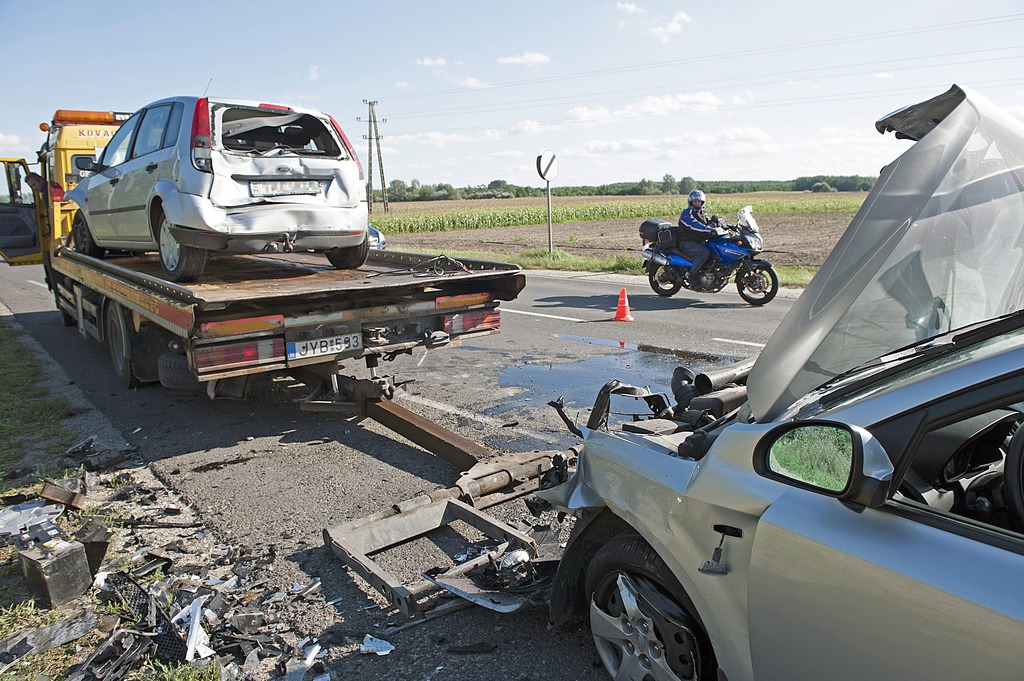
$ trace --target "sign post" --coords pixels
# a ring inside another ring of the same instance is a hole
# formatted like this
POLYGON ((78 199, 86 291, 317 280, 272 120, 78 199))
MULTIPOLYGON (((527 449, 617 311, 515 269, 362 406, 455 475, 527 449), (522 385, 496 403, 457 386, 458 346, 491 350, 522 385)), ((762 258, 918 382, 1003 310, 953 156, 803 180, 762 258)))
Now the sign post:
POLYGON ((550 183, 557 175, 557 162, 555 154, 549 150, 545 150, 537 158, 537 169, 540 177, 546 181, 548 231, 549 253, 553 253, 553 239, 552 220, 551 197, 550 183))

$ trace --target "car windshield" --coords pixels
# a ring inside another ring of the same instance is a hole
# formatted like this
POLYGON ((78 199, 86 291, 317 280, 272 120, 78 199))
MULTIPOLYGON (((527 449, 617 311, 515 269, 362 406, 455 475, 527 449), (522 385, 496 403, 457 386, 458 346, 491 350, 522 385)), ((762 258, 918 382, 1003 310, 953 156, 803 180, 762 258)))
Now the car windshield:
MULTIPOLYGON (((941 97, 907 109, 899 124, 913 118, 923 137, 884 170, 865 203, 818 273, 761 354, 748 382, 751 405, 758 420, 769 420, 813 388, 867 360, 955 329, 1021 309, 1024 285, 1024 126, 981 97, 956 87, 941 97)), ((896 113, 881 122, 896 120, 896 113)))
POLYGON ((279 113, 261 109, 229 108, 224 111, 221 121, 221 143, 225 149, 262 155, 293 154, 339 157, 341 150, 323 121, 310 114, 287 112, 279 113))

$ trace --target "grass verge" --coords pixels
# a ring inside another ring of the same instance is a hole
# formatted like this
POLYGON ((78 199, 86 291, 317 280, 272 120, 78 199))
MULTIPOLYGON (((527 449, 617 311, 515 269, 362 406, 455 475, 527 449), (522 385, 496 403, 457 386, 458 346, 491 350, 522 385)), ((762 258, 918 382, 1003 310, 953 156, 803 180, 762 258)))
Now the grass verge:
MULTIPOLYGON (((638 256, 626 254, 603 257, 583 257, 563 251, 557 250, 550 252, 545 248, 524 251, 514 254, 501 254, 484 251, 458 251, 431 249, 417 249, 417 251, 432 254, 444 254, 456 259, 460 258, 507 262, 519 265, 525 269, 539 269, 567 271, 607 272, 645 276, 642 259, 638 256)), ((817 270, 812 267, 792 266, 776 267, 782 287, 804 288, 817 270)))

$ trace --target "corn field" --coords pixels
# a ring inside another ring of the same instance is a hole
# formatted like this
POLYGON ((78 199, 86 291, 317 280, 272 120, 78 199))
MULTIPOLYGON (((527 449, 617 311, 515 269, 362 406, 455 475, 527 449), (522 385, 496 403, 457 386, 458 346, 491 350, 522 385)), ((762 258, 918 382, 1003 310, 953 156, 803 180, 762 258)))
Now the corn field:
MULTIPOLYGON (((513 226, 547 224, 546 199, 526 200, 510 200, 507 205, 493 204, 477 207, 471 201, 431 202, 424 204, 402 204, 401 210, 385 215, 374 213, 371 217, 371 224, 386 234, 395 234, 450 231, 513 226)), ((861 192, 820 194, 778 193, 709 196, 708 204, 713 211, 731 222, 740 208, 751 204, 756 215, 779 213, 805 213, 857 211, 867 194, 861 192)), ((552 223, 560 223, 657 217, 674 220, 686 206, 686 197, 638 197, 634 199, 595 200, 581 201, 577 198, 553 200, 552 223)))

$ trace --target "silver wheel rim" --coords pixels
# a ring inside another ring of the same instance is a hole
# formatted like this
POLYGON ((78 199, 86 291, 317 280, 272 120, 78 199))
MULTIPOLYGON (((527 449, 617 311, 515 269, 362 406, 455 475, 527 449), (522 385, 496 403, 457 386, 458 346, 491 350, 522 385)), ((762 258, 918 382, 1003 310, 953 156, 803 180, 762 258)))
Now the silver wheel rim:
POLYGON ((159 243, 161 260, 168 270, 173 270, 177 268, 180 260, 180 253, 181 249, 180 245, 173 236, 170 230, 172 225, 166 217, 165 217, 161 224, 160 233, 160 241, 159 243))
MULTIPOLYGON (((660 625, 641 611, 637 599, 637 586, 625 573, 617 573, 614 595, 621 612, 614 615, 598 606, 596 600, 592 600, 590 607, 590 618, 592 634, 601 660, 607 670, 616 681, 624 681, 632 679, 653 679, 657 681, 679 681, 683 678, 676 674, 669 665, 665 642, 661 639, 660 625)), ((689 667, 694 672, 697 668, 696 655, 691 649, 689 667)))

